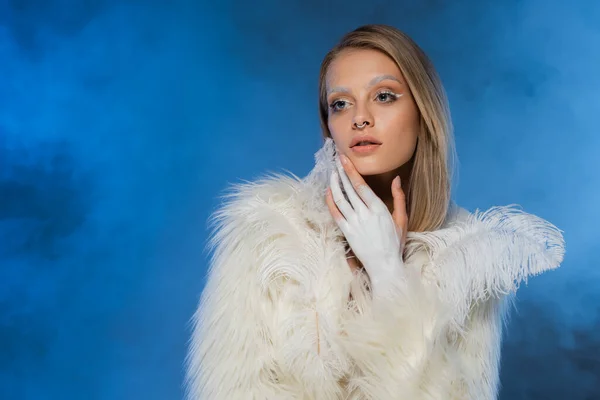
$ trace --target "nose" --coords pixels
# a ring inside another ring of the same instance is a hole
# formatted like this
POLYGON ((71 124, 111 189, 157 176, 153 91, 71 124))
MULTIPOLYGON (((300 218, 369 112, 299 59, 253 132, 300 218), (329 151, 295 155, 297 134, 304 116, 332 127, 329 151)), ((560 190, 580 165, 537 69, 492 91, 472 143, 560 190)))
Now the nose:
POLYGON ((371 127, 375 124, 372 116, 369 112, 366 107, 357 110, 352 121, 352 129, 363 129, 367 127, 367 126, 371 127))
POLYGON ((356 129, 364 129, 366 126, 370 125, 370 122, 366 120, 365 120, 361 123, 355 122, 353 123, 353 127, 356 129))

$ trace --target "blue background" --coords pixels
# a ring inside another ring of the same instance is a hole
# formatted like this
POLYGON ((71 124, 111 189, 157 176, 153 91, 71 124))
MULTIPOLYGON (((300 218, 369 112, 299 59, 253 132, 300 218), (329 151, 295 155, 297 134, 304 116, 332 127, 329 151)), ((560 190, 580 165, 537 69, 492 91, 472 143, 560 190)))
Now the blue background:
POLYGON ((313 165, 313 155, 321 143, 317 112, 317 79, 320 60, 342 34, 365 23, 390 23, 411 35, 433 59, 448 91, 455 125, 460 166, 457 201, 470 210, 515 202, 564 229, 568 250, 562 269, 534 278, 520 291, 503 349, 501 399, 600 399, 600 272, 598 266, 600 210, 600 132, 600 3, 595 1, 372 1, 227 1, 217 2, 171 1, 1 1, 0 6, 0 399, 181 399, 184 360, 191 316, 204 282, 208 256, 204 251, 207 215, 217 206, 217 197, 229 183, 255 178, 269 171, 290 171, 303 177, 313 165))

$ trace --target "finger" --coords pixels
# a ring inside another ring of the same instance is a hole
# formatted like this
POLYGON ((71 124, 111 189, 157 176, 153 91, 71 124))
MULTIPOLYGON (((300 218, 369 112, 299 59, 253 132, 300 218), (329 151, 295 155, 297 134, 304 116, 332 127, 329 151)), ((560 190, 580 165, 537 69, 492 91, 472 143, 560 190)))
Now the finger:
POLYGON ((338 156, 335 161, 338 172, 347 195, 354 210, 357 212, 366 211, 367 207, 364 202, 361 198, 356 191, 347 174, 343 167, 338 156))
POLYGON ((379 207, 383 206, 383 202, 379 198, 366 183, 360 174, 356 169, 348 157, 341 155, 340 157, 340 161, 347 161, 343 164, 340 162, 341 167, 350 181, 350 192, 355 192, 368 208, 379 207))
POLYGON ((333 218, 336 223, 340 228, 344 234, 346 234, 347 222, 342 214, 339 210, 334 201, 332 191, 330 187, 328 187, 326 195, 326 203, 331 214, 333 218))
POLYGON ((344 218, 335 204, 330 187, 328 187, 326 194, 326 203, 330 212, 330 213, 334 219, 335 220, 342 219, 344 218))
POLYGON ((330 178, 330 188, 332 193, 332 197, 335 204, 345 219, 350 218, 354 212, 352 207, 345 198, 342 192, 339 181, 338 173, 335 171, 333 171, 330 178))
POLYGON ((404 191, 402 190, 400 177, 398 176, 393 180, 392 184, 393 206, 393 211, 392 216, 395 223, 397 227, 402 233, 403 243, 406 236, 407 227, 408 223, 408 218, 406 208, 406 203, 404 191))

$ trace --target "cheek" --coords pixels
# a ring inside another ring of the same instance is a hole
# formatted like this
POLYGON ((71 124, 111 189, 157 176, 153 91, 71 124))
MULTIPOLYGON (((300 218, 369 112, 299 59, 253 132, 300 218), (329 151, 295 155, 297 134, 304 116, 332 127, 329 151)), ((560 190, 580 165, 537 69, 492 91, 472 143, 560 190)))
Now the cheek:
POLYGON ((413 110, 403 110, 399 112, 391 113, 382 125, 381 127, 385 133, 384 134, 393 145, 394 149, 393 151, 397 153, 406 156, 412 155, 415 149, 420 127, 418 115, 412 112, 405 112, 413 110))
POLYGON ((419 130, 419 121, 418 114, 411 109, 403 109, 399 110, 390 110, 391 112, 384 116, 380 124, 387 136, 389 134, 395 137, 404 140, 414 137, 416 140, 419 130))
POLYGON ((405 137, 414 137, 416 138, 419 132, 419 114, 413 105, 404 107, 388 116, 389 117, 387 123, 388 128, 395 127, 393 129, 395 133, 405 137))
POLYGON ((330 117, 328 121, 328 127, 332 137, 334 141, 339 142, 343 141, 345 131, 344 127, 346 126, 346 122, 345 122, 343 117, 339 116, 336 116, 332 118, 330 117))

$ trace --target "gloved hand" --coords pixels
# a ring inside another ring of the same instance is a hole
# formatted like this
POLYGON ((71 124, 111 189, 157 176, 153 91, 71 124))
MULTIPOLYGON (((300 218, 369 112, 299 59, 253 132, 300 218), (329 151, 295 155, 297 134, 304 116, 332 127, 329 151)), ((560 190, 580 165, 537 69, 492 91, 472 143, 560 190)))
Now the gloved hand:
POLYGON ((402 254, 406 231, 406 211, 399 176, 394 181, 391 188, 394 199, 394 214, 390 214, 384 202, 374 193, 348 159, 344 167, 337 156, 335 157, 336 169, 332 172, 330 186, 327 195, 327 204, 332 215, 356 256, 362 263, 370 278, 373 297, 378 298, 388 297, 395 290, 404 283, 404 266, 402 254), (345 198, 340 185, 340 178, 348 199, 345 198))

